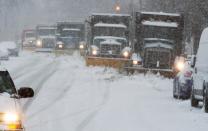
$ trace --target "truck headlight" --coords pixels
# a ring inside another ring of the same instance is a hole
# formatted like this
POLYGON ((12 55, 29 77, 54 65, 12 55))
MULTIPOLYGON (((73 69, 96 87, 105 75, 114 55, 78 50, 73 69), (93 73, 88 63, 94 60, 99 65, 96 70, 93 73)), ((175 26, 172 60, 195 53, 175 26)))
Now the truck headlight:
POLYGON ((138 61, 134 60, 133 61, 133 65, 137 65, 138 63, 138 61))
POLYGON ((59 48, 63 48, 63 44, 59 44, 58 47, 59 48))
POLYGON ((38 46, 42 46, 42 41, 41 40, 37 40, 36 46, 37 45, 38 46))
POLYGON ((182 71, 185 67, 185 63, 183 62, 177 62, 176 67, 177 70, 182 71))
POLYGON ((99 54, 98 53, 98 51, 96 50, 92 50, 92 54, 95 55, 99 54))
POLYGON ((128 51, 125 51, 124 50, 123 55, 125 58, 129 57, 129 52, 128 51))
POLYGON ((79 47, 80 49, 84 49, 84 45, 80 45, 79 47))
POLYGON ((4 121, 8 123, 16 122, 19 121, 19 116, 17 114, 13 113, 5 113, 3 118, 3 122, 4 121))

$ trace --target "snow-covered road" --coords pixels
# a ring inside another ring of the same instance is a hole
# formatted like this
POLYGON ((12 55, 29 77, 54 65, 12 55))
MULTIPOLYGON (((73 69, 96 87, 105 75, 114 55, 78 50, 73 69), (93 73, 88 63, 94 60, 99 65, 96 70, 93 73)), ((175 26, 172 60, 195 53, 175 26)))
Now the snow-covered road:
POLYGON ((25 124, 27 131, 104 131, 187 131, 204 131, 208 129, 208 115, 204 113, 201 108, 191 108, 189 100, 187 101, 174 100, 172 97, 172 80, 150 75, 144 76, 145 75, 126 76, 119 74, 114 70, 95 67, 85 67, 83 59, 79 55, 55 57, 53 54, 37 54, 35 53, 23 52, 19 58, 12 58, 10 61, 2 63, 10 72, 15 81, 16 87, 25 86, 30 86, 34 89, 36 94, 35 98, 23 102, 24 104, 23 108, 26 113, 25 124))

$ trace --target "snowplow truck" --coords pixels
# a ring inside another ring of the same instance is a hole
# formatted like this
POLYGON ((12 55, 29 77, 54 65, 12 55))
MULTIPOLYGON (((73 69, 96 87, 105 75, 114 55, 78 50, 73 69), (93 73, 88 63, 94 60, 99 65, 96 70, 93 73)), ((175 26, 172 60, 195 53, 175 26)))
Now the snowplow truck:
POLYGON ((174 77, 175 73, 176 75, 175 68, 175 61, 176 57, 181 55, 183 51, 183 37, 184 23, 184 19, 182 15, 180 14, 165 13, 157 12, 138 12, 136 13, 135 24, 135 37, 134 52, 132 56, 132 63, 130 67, 126 67, 127 71, 129 71, 132 73, 135 71, 146 73, 146 72, 159 73, 162 75, 169 77, 174 77))
POLYGON ((56 26, 44 25, 38 25, 36 28, 36 47, 35 51, 38 52, 53 52, 55 48, 56 42, 56 32, 57 28, 56 26))
POLYGON ((78 50, 80 45, 79 45, 82 40, 83 42, 84 36, 84 23, 78 22, 59 22, 57 23, 57 27, 56 42, 57 40, 56 47, 56 52, 67 53, 72 53, 76 50, 78 50))
POLYGON ((86 28, 87 34, 86 32, 87 44, 87 54, 85 58, 86 60, 86 65, 89 66, 100 66, 118 68, 118 69, 129 63, 131 56, 131 51, 129 38, 130 34, 131 17, 130 15, 120 14, 92 14, 86 21, 86 28))
POLYGON ((27 30, 23 30, 22 35, 22 48, 26 50, 33 50, 35 46, 35 41, 36 43, 35 39, 36 40, 35 34, 35 30, 33 29, 25 29, 27 30))

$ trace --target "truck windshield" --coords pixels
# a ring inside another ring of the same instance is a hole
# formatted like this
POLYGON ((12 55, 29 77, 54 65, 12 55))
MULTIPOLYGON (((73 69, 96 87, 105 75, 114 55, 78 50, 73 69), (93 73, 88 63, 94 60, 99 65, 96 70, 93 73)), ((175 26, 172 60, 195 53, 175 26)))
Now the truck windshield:
POLYGON ((97 45, 95 46, 99 47, 101 42, 109 40, 113 40, 119 43, 121 43, 121 45, 123 48, 127 46, 127 40, 123 39, 113 38, 106 38, 102 37, 104 38, 100 37, 102 38, 95 38, 93 44, 93 45, 97 45))
POLYGON ((25 34, 26 39, 27 38, 31 38, 35 37, 35 33, 31 32, 29 32, 25 34))
POLYGON ((79 37, 80 31, 74 30, 75 31, 69 30, 64 30, 61 32, 61 36, 64 37, 79 37))
POLYGON ((15 94, 16 92, 16 90, 13 82, 8 72, 4 71, 2 72, 0 72, 0 93, 8 92, 6 93, 10 94, 15 94))
POLYGON ((125 28, 121 28, 115 27, 117 28, 109 27, 111 28, 107 27, 96 27, 94 30, 94 34, 97 36, 110 36, 121 37, 125 37, 125 28))
POLYGON ((55 36, 56 32, 56 30, 54 29, 39 29, 38 31, 38 35, 43 36, 55 36))
POLYGON ((144 32, 143 33, 145 38, 155 38, 170 39, 172 40, 176 39, 177 33, 177 28, 175 28, 163 27, 163 28, 155 26, 143 26, 144 30, 143 30, 144 32), (159 32, 157 31, 160 30, 159 32))

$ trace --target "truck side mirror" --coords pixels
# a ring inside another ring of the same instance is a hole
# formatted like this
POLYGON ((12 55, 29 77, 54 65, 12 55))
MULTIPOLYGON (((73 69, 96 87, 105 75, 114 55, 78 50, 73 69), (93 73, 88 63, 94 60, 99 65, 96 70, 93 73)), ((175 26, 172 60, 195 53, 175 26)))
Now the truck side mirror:
POLYGON ((34 92, 32 88, 27 87, 23 87, 18 90, 18 94, 20 97, 21 98, 29 98, 34 96, 34 92))
POLYGON ((191 59, 191 67, 194 68, 196 63, 196 56, 193 56, 191 59))
POLYGON ((197 74, 198 71, 196 67, 194 69, 195 74, 197 74))

